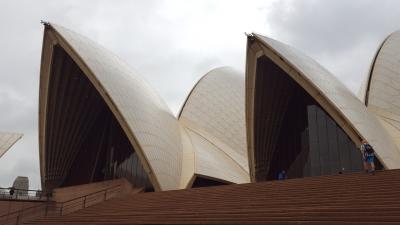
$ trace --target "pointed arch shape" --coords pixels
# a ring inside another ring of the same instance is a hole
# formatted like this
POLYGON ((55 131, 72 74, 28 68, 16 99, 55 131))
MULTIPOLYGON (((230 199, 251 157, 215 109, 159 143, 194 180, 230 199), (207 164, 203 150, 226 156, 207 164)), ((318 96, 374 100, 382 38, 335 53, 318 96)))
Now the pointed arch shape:
POLYGON ((257 59, 264 56, 271 60, 290 76, 290 77, 313 97, 344 131, 357 146, 362 139, 366 139, 374 147, 378 159, 382 162, 384 167, 389 169, 400 168, 400 155, 395 145, 385 130, 374 116, 369 113, 364 105, 339 81, 329 72, 315 61, 297 50, 285 44, 258 34, 253 34, 248 37, 247 48, 246 71, 246 114, 247 136, 250 172, 253 182, 255 178, 255 174, 254 135, 254 120, 256 69, 256 65, 257 59))
POLYGON ((369 73, 367 78, 368 82, 365 88, 365 104, 370 112, 376 116, 390 135, 393 140, 400 149, 400 100, 399 102, 400 88, 399 84, 400 82, 400 31, 396 31, 387 36, 381 44, 374 57, 371 64, 369 73))
POLYGON ((198 176, 202 176, 230 183, 246 183, 250 182, 248 166, 248 161, 246 145, 245 111, 244 106, 244 75, 230 67, 218 67, 208 72, 198 81, 189 94, 183 105, 178 118, 180 123, 185 130, 192 144, 191 146, 194 157, 194 173, 198 176))
MULTIPOLYGON (((165 190, 178 189, 182 170, 182 147, 180 129, 178 122, 166 105, 154 90, 144 81, 135 75, 128 65, 124 63, 114 55, 89 39, 58 25, 46 23, 45 25, 41 63, 39 104, 39 140, 40 168, 43 188, 46 186, 46 182, 53 173, 57 172, 55 179, 61 179, 68 168, 49 168, 46 159, 48 152, 46 141, 48 134, 46 134, 46 126, 50 108, 48 104, 51 70, 53 62, 53 54, 55 46, 62 48, 75 62, 98 92, 117 120, 138 156, 155 190, 165 190)), ((62 181, 55 181, 55 187, 62 181)))

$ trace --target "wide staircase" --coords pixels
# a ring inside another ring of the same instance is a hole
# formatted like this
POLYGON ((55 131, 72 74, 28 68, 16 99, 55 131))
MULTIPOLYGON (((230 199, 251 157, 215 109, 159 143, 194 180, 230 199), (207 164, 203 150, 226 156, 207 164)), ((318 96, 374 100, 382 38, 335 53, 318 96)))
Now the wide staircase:
POLYGON ((26 224, 46 225, 65 224, 85 224, 89 225, 108 224, 237 224, 322 225, 340 224, 349 225, 371 225, 400 224, 400 170, 380 171, 374 175, 362 173, 345 174, 265 182, 249 184, 231 185, 162 192, 131 194, 120 198, 116 198, 64 216, 46 217, 26 224))

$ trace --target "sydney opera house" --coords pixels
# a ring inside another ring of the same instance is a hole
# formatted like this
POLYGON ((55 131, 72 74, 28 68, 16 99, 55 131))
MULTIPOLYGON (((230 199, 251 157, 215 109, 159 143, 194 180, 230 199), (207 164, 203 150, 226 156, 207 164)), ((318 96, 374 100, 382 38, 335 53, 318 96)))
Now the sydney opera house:
POLYGON ((358 148, 362 139, 366 139, 375 149, 379 167, 389 169, 400 168, 400 118, 400 108, 396 87, 386 86, 399 72, 390 69, 391 46, 399 44, 399 34, 393 34, 386 40, 375 58, 365 88, 365 102, 361 101, 330 73, 316 62, 295 49, 277 41, 257 34, 249 35, 247 47, 246 76, 228 67, 214 69, 202 77, 189 94, 177 118, 171 113, 166 104, 148 83, 144 81, 116 56, 87 38, 60 26, 47 24, 45 29, 40 78, 40 104, 39 108, 40 130, 40 166, 43 188, 50 189, 124 177, 136 186, 144 186, 157 191, 233 183, 244 183, 275 179, 277 173, 281 170, 286 170, 290 178, 332 174, 362 170, 361 154, 358 148))
POLYGON ((218 185, 251 183, 275 180, 278 172, 285 170, 290 179, 342 174, 352 174, 363 171, 362 158, 359 147, 363 139, 367 140, 375 149, 377 170, 400 169, 400 32, 391 34, 379 48, 358 97, 346 88, 337 78, 315 61, 294 48, 273 39, 257 34, 248 34, 245 75, 228 67, 217 68, 204 75, 191 90, 177 117, 173 114, 160 96, 139 75, 112 53, 85 37, 58 25, 45 23, 40 75, 39 112, 40 171, 43 190, 50 192, 54 189, 124 178, 134 187, 143 188, 146 192, 174 190, 218 185))

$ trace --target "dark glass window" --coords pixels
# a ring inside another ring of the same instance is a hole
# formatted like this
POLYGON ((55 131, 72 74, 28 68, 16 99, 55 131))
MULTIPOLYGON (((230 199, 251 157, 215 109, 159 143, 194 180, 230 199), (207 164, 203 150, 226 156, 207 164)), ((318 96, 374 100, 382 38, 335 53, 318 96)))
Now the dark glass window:
POLYGON ((68 186, 121 178, 126 178, 133 186, 144 187, 148 190, 152 190, 152 186, 135 151, 119 123, 95 87, 69 55, 61 47, 55 46, 54 54, 57 60, 53 64, 52 74, 50 82, 52 82, 49 98, 47 129, 46 169, 47 170, 46 185, 53 186, 68 186))
POLYGON ((195 180, 192 185, 192 188, 204 187, 213 186, 225 185, 228 183, 224 183, 219 181, 213 180, 206 178, 198 176, 195 179, 195 180))
MULTIPOLYGON (((341 172, 353 172, 362 170, 362 159, 360 151, 346 134, 322 108, 319 105, 316 104, 307 106, 308 116, 308 127, 309 133, 308 137, 309 141, 309 153, 311 170, 310 171, 311 175, 322 175, 335 174, 341 172)), ((292 168, 289 168, 289 174, 292 173, 292 168)))
POLYGON ((278 173, 285 169, 289 178, 335 174, 341 172, 352 172, 362 170, 362 160, 360 152, 355 145, 347 135, 318 103, 298 84, 284 71, 264 55, 257 60, 256 75, 254 113, 255 172, 256 181, 276 179, 278 173))

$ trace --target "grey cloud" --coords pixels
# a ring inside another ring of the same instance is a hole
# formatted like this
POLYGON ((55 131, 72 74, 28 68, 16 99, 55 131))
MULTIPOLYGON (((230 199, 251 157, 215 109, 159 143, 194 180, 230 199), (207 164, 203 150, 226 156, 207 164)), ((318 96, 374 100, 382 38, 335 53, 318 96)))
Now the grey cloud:
POLYGON ((394 21, 400 21, 400 15, 398 10, 400 7, 400 2, 396 1, 390 1, 356 0, 352 1, 340 0, 335 1, 283 1, 277 2, 273 12, 269 14, 267 20, 272 26, 273 32, 282 37, 288 41, 306 49, 310 52, 317 53, 324 52, 333 53, 342 51, 351 48, 356 44, 365 40, 372 39, 381 39, 395 30, 400 29, 400 25, 394 21))
POLYGON ((378 47, 385 37, 394 31, 400 29, 400 24, 394 21, 400 21, 400 2, 396 1, 384 1, 362 0, 348 1, 344 0, 332 1, 284 1, 275 2, 273 9, 267 17, 267 22, 271 28, 270 33, 272 36, 293 46, 303 51, 322 64, 332 72, 347 86, 355 93, 367 74, 372 59, 378 47))

